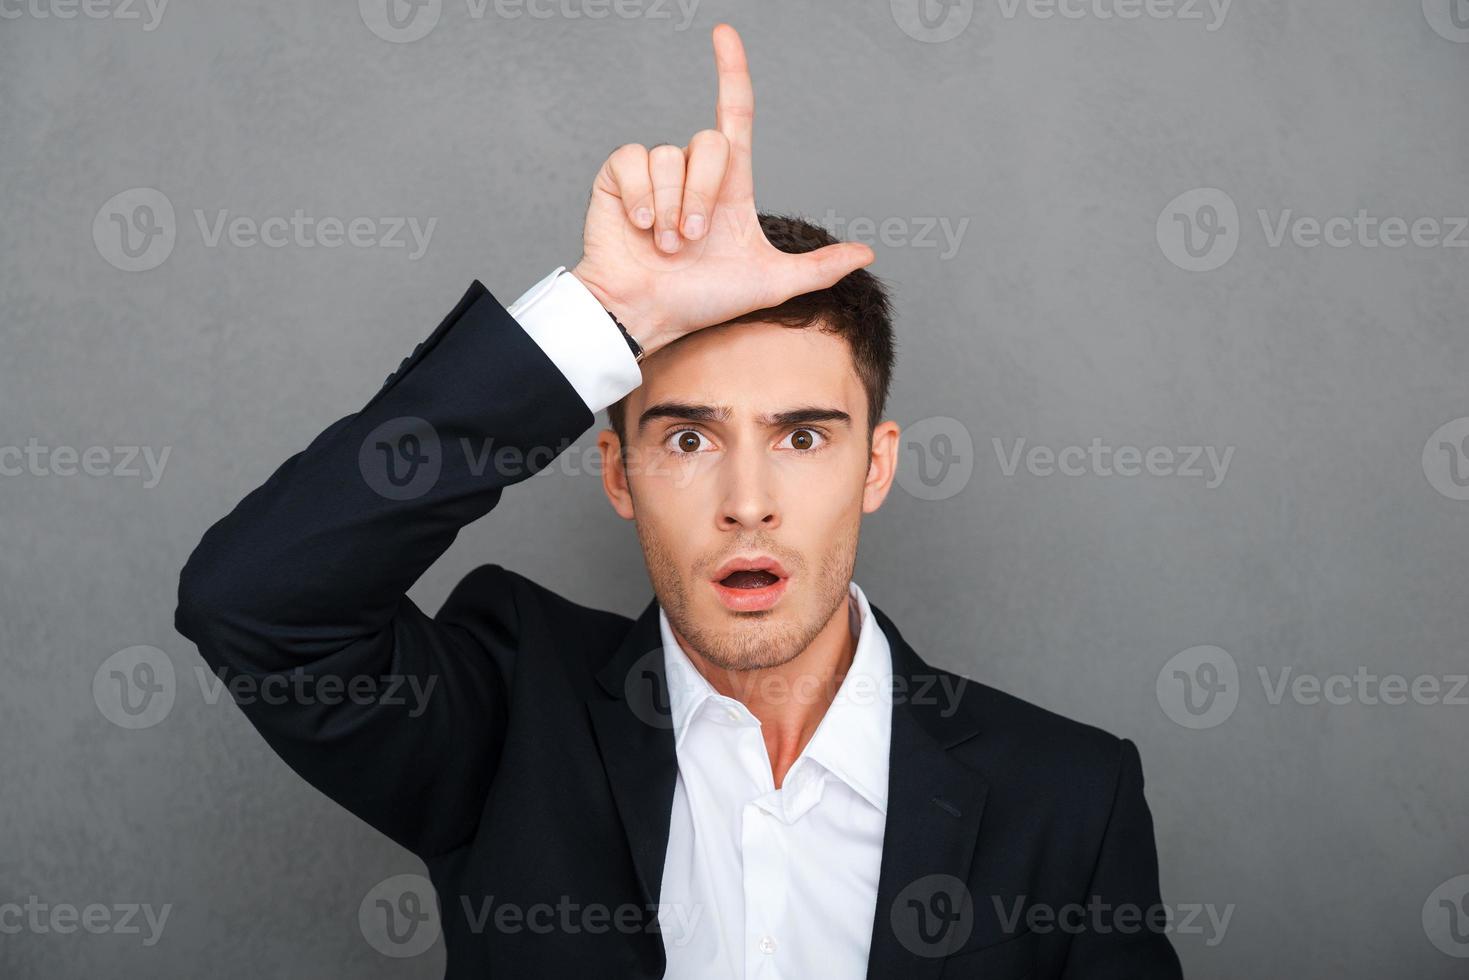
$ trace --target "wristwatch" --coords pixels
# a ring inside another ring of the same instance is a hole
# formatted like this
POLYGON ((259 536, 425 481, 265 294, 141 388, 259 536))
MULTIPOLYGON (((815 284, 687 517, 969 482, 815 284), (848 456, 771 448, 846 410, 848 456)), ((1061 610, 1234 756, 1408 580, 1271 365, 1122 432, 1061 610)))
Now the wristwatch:
POLYGON ((607 311, 609 316, 617 327, 626 341, 636 361, 640 363, 645 358, 645 352, 643 348, 631 335, 626 328, 611 311, 607 311))

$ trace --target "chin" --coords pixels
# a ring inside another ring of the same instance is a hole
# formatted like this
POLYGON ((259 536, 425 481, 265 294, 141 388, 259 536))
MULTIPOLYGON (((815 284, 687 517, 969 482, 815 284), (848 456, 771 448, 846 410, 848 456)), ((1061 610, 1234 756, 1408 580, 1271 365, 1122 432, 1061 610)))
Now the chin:
POLYGON ((715 601, 707 615, 697 617, 697 621, 684 625, 674 624, 698 653, 717 668, 729 671, 748 671, 782 666, 801 654, 820 630, 820 623, 810 626, 791 621, 792 610, 784 605, 761 612, 734 612, 715 601))

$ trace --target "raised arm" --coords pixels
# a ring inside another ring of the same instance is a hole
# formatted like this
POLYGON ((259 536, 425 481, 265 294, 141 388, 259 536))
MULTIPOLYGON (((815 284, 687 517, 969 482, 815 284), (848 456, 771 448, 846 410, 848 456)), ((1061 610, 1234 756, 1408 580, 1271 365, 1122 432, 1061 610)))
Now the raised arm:
POLYGON ((406 597, 407 590, 451 544, 461 528, 492 510, 505 488, 540 471, 592 424, 596 412, 640 384, 640 368, 607 312, 614 312, 650 353, 688 333, 826 286, 873 259, 863 245, 836 245, 796 256, 778 251, 765 239, 755 211, 750 158, 753 97, 744 51, 734 30, 722 24, 713 35, 719 78, 718 128, 695 135, 686 148, 623 146, 598 171, 586 220, 583 257, 573 273, 550 276, 508 311, 478 283, 362 409, 330 426, 208 531, 181 573, 176 623, 214 669, 251 697, 235 699, 275 750, 303 777, 383 832, 423 856, 441 853, 471 838, 494 771, 508 705, 503 665, 516 657, 519 638, 514 602, 487 579, 474 582, 477 613, 494 618, 489 649, 445 614, 430 618, 406 597))
MULTIPOLYGON (((494 508, 504 488, 531 476, 591 425, 594 413, 530 333, 477 281, 443 322, 360 411, 331 425, 207 532, 181 573, 176 626, 229 683, 242 709, 280 755, 307 780, 398 842, 421 854, 441 852, 468 838, 493 772, 507 695, 496 661, 513 655, 518 632, 510 602, 494 605, 505 649, 485 650, 461 627, 426 616, 405 592, 452 543, 460 528, 494 508)), ((637 366, 604 312, 600 321, 558 324, 568 330, 605 331, 624 360, 605 369, 611 385, 636 386, 637 366)))

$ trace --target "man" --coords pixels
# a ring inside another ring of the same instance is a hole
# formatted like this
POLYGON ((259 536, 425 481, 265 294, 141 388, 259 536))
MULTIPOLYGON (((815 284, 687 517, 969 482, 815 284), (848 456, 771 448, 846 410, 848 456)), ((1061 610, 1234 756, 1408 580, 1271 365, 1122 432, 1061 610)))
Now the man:
POLYGON ((753 95, 741 40, 724 24, 713 34, 720 86, 716 129, 695 134, 687 148, 626 146, 613 153, 595 179, 579 265, 554 272, 506 310, 478 282, 362 410, 333 424, 208 532, 182 573, 177 624, 221 675, 305 690, 417 691, 425 696, 241 698, 242 709, 289 765, 324 792, 423 859, 438 893, 450 976, 559 977, 1178 977, 1178 962, 1162 930, 1153 833, 1133 745, 927 665, 852 580, 861 517, 882 505, 897 466, 899 427, 880 419, 894 352, 884 293, 867 271, 872 251, 756 212, 751 161, 753 95), (614 427, 599 436, 605 490, 617 514, 636 523, 656 597, 636 620, 583 607, 495 564, 471 572, 432 618, 404 595, 465 527, 569 445, 607 407, 614 427), (1094 923, 1096 903, 1138 912, 1129 922, 1094 923))

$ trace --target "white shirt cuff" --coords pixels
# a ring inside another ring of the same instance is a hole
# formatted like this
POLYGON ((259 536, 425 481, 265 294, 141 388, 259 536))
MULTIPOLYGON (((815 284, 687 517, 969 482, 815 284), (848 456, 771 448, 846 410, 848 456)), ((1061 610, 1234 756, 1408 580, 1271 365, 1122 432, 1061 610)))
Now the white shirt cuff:
POLYGON ((593 414, 616 402, 642 383, 641 370, 620 330, 593 294, 573 275, 560 266, 526 292, 507 309, 567 379, 593 414))

